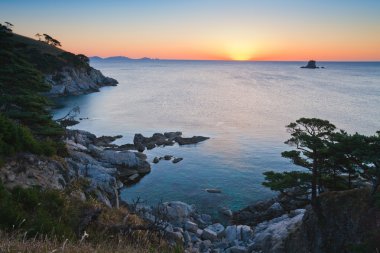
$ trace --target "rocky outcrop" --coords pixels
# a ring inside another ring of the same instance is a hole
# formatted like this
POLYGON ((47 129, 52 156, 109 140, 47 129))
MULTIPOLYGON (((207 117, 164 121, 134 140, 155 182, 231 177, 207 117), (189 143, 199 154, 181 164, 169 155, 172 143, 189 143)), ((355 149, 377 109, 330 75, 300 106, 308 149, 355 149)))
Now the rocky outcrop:
POLYGON ((25 188, 36 186, 41 187, 44 189, 48 188, 61 190, 65 188, 69 181, 67 174, 67 169, 62 160, 56 160, 52 158, 45 157, 24 153, 17 154, 17 156, 7 160, 4 165, 0 169, 0 179, 6 188, 12 188, 18 186, 25 188))
POLYGON ((279 195, 271 199, 256 202, 256 203, 246 207, 233 213, 233 219, 234 223, 239 224, 244 224, 252 226, 255 226, 260 223, 266 221, 279 217, 284 214, 296 209, 304 208, 308 203, 303 201, 298 201, 291 198, 286 195, 280 194, 279 195))
POLYGON ((136 181, 144 175, 150 172, 150 165, 146 160, 146 156, 130 151, 118 151, 106 149, 104 146, 98 146, 101 144, 108 146, 114 140, 121 136, 109 137, 102 136, 98 138, 94 135, 88 132, 80 130, 68 130, 66 136, 65 142, 70 155, 65 159, 71 173, 75 173, 74 177, 80 177, 88 179, 90 183, 89 191, 95 192, 99 200, 110 206, 114 205, 117 196, 115 196, 124 183, 130 183, 136 181))
POLYGON ((50 91, 47 95, 52 96, 58 96, 77 95, 89 93, 99 91, 99 88, 106 86, 116 86, 118 82, 114 79, 104 76, 100 71, 95 69, 91 67, 84 68, 67 67, 63 67, 60 71, 53 74, 46 74, 45 79, 52 87, 50 91))
POLYGON ((307 64, 306 66, 302 66, 301 68, 313 69, 320 68, 316 66, 316 61, 312 60, 310 60, 307 64))
MULTIPOLYGON (((358 245, 365 244, 374 236, 378 238, 380 226, 379 222, 380 217, 375 214, 380 211, 373 205, 373 201, 369 188, 364 188, 338 192, 330 192, 320 195, 320 205, 319 214, 309 207, 303 218, 302 224, 287 237, 284 252, 315 253, 338 252, 353 252, 358 245)), ((373 249, 362 247, 364 251, 354 251, 356 252, 376 252, 374 248, 379 248, 380 244, 378 239, 374 241, 375 246, 373 249)))
POLYGON ((206 140, 210 138, 208 137, 199 136, 195 136, 188 138, 186 138, 182 137, 182 132, 167 132, 163 134, 161 133, 156 133, 151 137, 145 137, 141 134, 135 134, 133 142, 135 147, 138 151, 142 152, 146 149, 148 149, 149 150, 159 146, 171 146, 178 142, 179 145, 183 145, 196 144, 206 140))
POLYGON ((9 158, 0 169, 0 178, 4 185, 11 188, 16 186, 27 187, 37 186, 44 188, 63 190, 73 182, 80 180, 87 182, 79 189, 71 193, 71 194, 79 199, 86 199, 86 196, 96 197, 101 202, 110 207, 116 204, 118 197, 118 190, 126 183, 134 182, 146 174, 150 172, 150 165, 146 160, 146 156, 134 152, 124 151, 107 150, 103 145, 108 145, 114 140, 121 136, 109 137, 97 137, 89 132, 78 130, 67 130, 65 142, 68 153, 67 157, 46 157, 29 154, 20 154, 15 157, 9 158))

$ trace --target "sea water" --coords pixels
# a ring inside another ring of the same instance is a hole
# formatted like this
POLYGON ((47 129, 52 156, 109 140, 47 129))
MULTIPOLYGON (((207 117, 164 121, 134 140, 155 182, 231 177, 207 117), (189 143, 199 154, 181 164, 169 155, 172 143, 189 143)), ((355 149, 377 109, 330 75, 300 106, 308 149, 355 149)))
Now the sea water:
POLYGON ((117 144, 132 143, 134 134, 140 133, 147 137, 157 132, 180 131, 187 137, 198 135, 207 136, 211 139, 196 145, 161 147, 146 152, 150 163, 155 156, 173 155, 184 159, 176 164, 164 160, 152 165, 152 171, 136 184, 123 188, 121 197, 128 202, 139 197, 148 203, 153 204, 159 201, 179 200, 195 205, 203 212, 215 214, 220 207, 227 207, 235 210, 260 200, 273 196, 274 192, 262 186, 264 178, 262 173, 269 170, 280 171, 298 169, 288 160, 281 157, 281 152, 290 148, 283 143, 289 138, 285 126, 301 117, 315 117, 328 120, 351 133, 373 134, 380 129, 380 63, 348 63, 330 62, 320 63, 325 69, 304 69, 298 68, 305 63, 295 62, 231 62, 209 61, 158 61, 91 62, 93 66, 109 76, 118 80, 118 86, 102 88, 101 92, 61 99, 65 107, 55 111, 55 117, 63 116, 72 107, 79 106, 81 113, 80 117, 87 118, 73 128, 86 130, 99 135, 123 135, 122 139, 117 140, 117 144), (216 188, 222 190, 221 194, 205 192, 206 188, 216 188))

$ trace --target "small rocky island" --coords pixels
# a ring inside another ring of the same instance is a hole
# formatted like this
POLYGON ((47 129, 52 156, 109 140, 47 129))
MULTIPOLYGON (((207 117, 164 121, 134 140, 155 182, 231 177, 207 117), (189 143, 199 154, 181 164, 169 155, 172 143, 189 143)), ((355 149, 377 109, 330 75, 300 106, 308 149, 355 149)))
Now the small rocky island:
POLYGON ((306 66, 302 66, 301 68, 314 69, 320 68, 316 65, 316 61, 314 60, 310 60, 307 64, 306 66))

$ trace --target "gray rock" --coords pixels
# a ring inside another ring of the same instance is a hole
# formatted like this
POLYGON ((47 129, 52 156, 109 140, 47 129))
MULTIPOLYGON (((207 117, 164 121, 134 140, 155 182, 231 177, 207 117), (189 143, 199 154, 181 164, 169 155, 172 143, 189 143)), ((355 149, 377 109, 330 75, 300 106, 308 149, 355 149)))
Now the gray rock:
POLYGON ((166 231, 166 235, 169 240, 172 240, 178 243, 180 243, 184 242, 184 238, 181 232, 172 232, 168 231, 167 233, 166 231))
POLYGON ((218 238, 222 238, 220 237, 224 236, 224 231, 225 229, 223 225, 219 223, 215 223, 215 224, 208 226, 207 229, 209 229, 215 232, 216 233, 218 238))
POLYGON ((178 201, 175 201, 171 202, 166 202, 162 204, 164 209, 166 209, 168 217, 169 220, 176 223, 181 223, 185 221, 190 218, 190 217, 195 211, 195 210, 194 206, 189 205, 183 202, 178 201))
POLYGON ((199 250, 202 252, 207 252, 211 246, 212 244, 213 243, 209 240, 205 240, 201 242, 199 246, 199 250))
POLYGON ((173 230, 174 232, 178 232, 182 233, 185 231, 180 227, 174 227, 173 230))
POLYGON ((183 232, 184 242, 187 243, 188 243, 192 241, 191 238, 190 234, 188 233, 190 232, 185 231, 183 232))
MULTIPOLYGON (((191 242, 193 243, 200 242, 201 241, 200 236, 198 236, 194 234, 192 235, 191 236, 191 242)), ((203 234, 203 231, 202 232, 203 234)))
POLYGON ((221 242, 217 242, 213 244, 214 248, 217 248, 223 250, 229 247, 229 244, 227 242, 223 241, 221 242))
POLYGON ((209 224, 213 223, 212 222, 212 220, 211 215, 207 214, 201 214, 200 218, 205 222, 209 224))
POLYGON ((224 216, 231 217, 233 216, 233 212, 229 209, 225 207, 224 207, 220 209, 220 214, 221 212, 224 216))
POLYGON ((230 248, 229 247, 229 251, 232 253, 249 253, 248 249, 246 247, 242 246, 234 246, 230 248))
POLYGON ((198 229, 198 225, 195 223, 190 221, 186 221, 184 226, 185 228, 185 230, 187 230, 191 232, 196 233, 198 229))
POLYGON ((195 233, 197 237, 201 238, 203 233, 203 230, 201 229, 197 229, 196 233, 195 233))
POLYGON ((239 231, 240 229, 240 240, 245 241, 243 242, 247 242, 250 238, 251 239, 253 235, 253 231, 252 230, 249 226, 245 225, 239 225, 238 228, 239 231))
POLYGON ((59 73, 49 74, 45 74, 45 79, 47 83, 51 84, 52 88, 46 95, 53 96, 60 96, 75 95, 84 94, 96 91, 98 91, 100 87, 107 86, 115 86, 117 83, 117 81, 111 78, 103 76, 101 72, 91 67, 85 68, 70 67, 66 66, 59 71, 59 73), (55 77, 59 75, 60 79, 55 77))
POLYGON ((213 231, 210 229, 206 228, 205 230, 204 228, 201 238, 204 240, 208 240, 212 241, 212 242, 217 240, 218 236, 217 238, 217 233, 213 231))
POLYGON ((233 226, 227 226, 225 230, 225 237, 227 241, 231 242, 237 239, 237 226, 235 225, 231 225, 233 226))

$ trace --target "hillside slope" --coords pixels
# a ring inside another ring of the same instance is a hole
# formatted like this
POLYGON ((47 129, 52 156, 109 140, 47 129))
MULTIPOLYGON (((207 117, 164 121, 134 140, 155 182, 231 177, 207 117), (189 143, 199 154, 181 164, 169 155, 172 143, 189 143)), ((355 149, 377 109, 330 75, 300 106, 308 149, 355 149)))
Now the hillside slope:
POLYGON ((35 40, 18 34, 13 34, 11 41, 17 49, 23 55, 39 70, 44 74, 45 79, 52 87, 48 94, 51 96, 55 96, 78 95, 98 91, 100 87, 107 86, 115 86, 118 82, 111 78, 104 76, 100 71, 93 68, 89 65, 89 59, 83 55, 76 55, 48 44, 42 41, 35 40))

